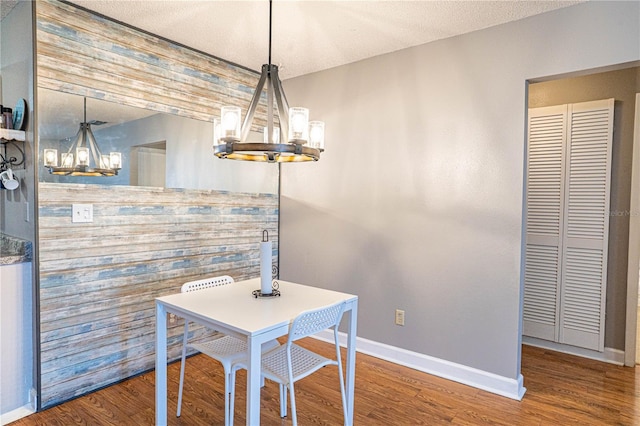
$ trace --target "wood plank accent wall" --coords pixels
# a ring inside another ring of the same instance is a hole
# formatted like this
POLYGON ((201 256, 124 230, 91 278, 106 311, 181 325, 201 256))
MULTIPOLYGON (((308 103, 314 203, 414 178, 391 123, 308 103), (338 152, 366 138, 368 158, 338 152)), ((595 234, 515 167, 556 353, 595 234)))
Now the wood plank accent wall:
MULTIPOLYGON (((267 229, 274 244, 274 261, 278 254, 278 196, 270 194, 231 193, 216 191, 72 184, 40 183, 39 226, 42 407, 48 407, 154 367, 155 321, 154 298, 178 292, 184 282, 204 277, 227 274, 238 280, 259 276, 259 245, 263 229, 267 229), (71 208, 73 203, 93 204, 94 223, 71 223, 71 208)), ((182 321, 170 329, 170 358, 178 358, 183 325, 182 321)), ((204 329, 194 331, 196 337, 204 335, 204 329)))
MULTIPOLYGON (((274 260, 278 252, 278 195, 135 187, 39 183, 39 234, 36 248, 39 254, 41 373, 41 405, 45 408, 151 368, 154 364, 154 297, 177 292, 183 282, 208 276, 227 274, 238 280, 259 276, 259 241, 265 228, 274 241, 274 260), (94 222, 89 224, 71 224, 72 203, 94 204, 94 222)), ((56 0, 36 1, 37 83, 40 87, 207 121, 218 115, 221 104, 237 105, 246 110, 259 77, 257 73, 175 44, 56 0)), ((182 327, 181 322, 170 330, 170 357, 177 358, 182 327)), ((264 100, 256 114, 255 129, 263 125, 267 104, 264 100)), ((207 331, 195 329, 194 337, 206 337, 207 331)))
MULTIPOLYGON (((37 69, 38 87, 50 89, 207 121, 220 114, 220 105, 238 105, 246 111, 259 78, 257 73, 123 25, 74 6, 54 0, 39 0, 36 4, 37 34, 37 69)), ((263 101, 257 111, 254 128, 261 131, 266 113, 266 97, 263 93, 263 101)))

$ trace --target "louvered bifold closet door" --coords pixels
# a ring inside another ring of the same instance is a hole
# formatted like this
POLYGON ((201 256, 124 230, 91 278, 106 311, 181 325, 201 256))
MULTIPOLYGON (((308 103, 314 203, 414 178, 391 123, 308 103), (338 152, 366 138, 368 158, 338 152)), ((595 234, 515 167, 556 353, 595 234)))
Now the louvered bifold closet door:
POLYGON ((567 105, 530 109, 528 121, 528 147, 526 205, 526 255, 524 280, 523 335, 549 340, 557 341, 559 332, 558 323, 560 300, 561 260, 564 189, 564 154, 565 150, 567 105))
POLYGON ((604 330, 610 195, 611 158, 613 125, 614 99, 569 105, 567 164, 565 200, 565 221, 563 239, 563 261, 561 293, 560 343, 568 344, 600 351, 604 351, 604 330))

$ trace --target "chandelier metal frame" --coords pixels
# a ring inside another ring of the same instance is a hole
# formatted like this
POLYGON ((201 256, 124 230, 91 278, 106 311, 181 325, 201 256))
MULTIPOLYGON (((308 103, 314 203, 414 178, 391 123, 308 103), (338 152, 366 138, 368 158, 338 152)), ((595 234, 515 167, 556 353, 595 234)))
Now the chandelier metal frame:
POLYGON ((289 139, 289 106, 278 72, 278 66, 271 63, 272 27, 272 0, 269 0, 269 51, 268 64, 262 64, 261 76, 257 85, 241 128, 240 137, 220 135, 218 140, 214 141, 214 154, 220 158, 249 161, 276 162, 295 162, 318 161, 324 149, 320 147, 309 146, 307 140, 289 139), (249 136, 256 111, 266 84, 267 96, 267 125, 265 129, 267 133, 267 142, 247 142, 249 136), (280 143, 274 143, 273 137, 276 126, 280 129, 280 143), (274 122, 276 112, 278 116, 278 124, 274 122))
POLYGON ((86 115, 86 96, 84 99, 84 115, 79 129, 74 138, 73 142, 62 158, 61 165, 57 166, 57 150, 53 149, 44 149, 44 164, 51 174, 69 176, 104 176, 108 177, 117 175, 121 167, 121 154, 117 152, 112 152, 108 155, 103 156, 91 129, 91 124, 104 124, 104 122, 97 121, 87 122, 86 115), (89 155, 87 155, 86 164, 78 164, 78 158, 73 159, 73 153, 78 153, 77 148, 88 148, 89 155), (91 158, 96 166, 91 168, 91 158), (65 158, 71 160, 66 162, 65 158), (68 164, 71 162, 75 164, 68 164))

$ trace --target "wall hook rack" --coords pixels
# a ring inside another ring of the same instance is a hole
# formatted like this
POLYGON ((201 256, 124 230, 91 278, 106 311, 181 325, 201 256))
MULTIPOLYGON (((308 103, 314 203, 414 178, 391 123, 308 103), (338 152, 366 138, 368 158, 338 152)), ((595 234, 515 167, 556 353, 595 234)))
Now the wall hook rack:
POLYGON ((4 171, 10 168, 15 168, 16 166, 20 166, 24 165, 25 157, 24 151, 16 144, 11 142, 7 142, 12 143, 20 154, 21 159, 18 162, 18 158, 14 156, 10 156, 6 154, 6 145, 7 143, 3 143, 3 151, 0 155, 0 172, 4 171))
POLYGON ((5 158, 1 153, 0 155, 0 171, 3 171, 13 166, 14 165, 18 165, 16 157, 9 157, 5 158))
POLYGON ((0 129, 4 131, 0 133, 0 172, 4 171, 10 168, 15 168, 21 165, 24 169, 25 159, 25 153, 24 146, 25 140, 24 131, 13 131, 4 129, 0 129))

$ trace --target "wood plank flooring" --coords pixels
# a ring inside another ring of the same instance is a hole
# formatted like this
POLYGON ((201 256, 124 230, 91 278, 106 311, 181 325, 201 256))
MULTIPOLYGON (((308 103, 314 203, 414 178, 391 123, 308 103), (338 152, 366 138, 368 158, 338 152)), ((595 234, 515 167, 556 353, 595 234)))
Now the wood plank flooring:
MULTIPOLYGON (((640 425, 640 369, 617 366, 532 347, 525 346, 523 350, 522 369, 528 391, 522 401, 516 401, 360 354, 357 358, 355 407, 354 422, 358 425, 640 425)), ((132 425, 154 425, 154 373, 150 372, 14 422, 11 426, 132 425)), ((223 425, 224 417, 222 369, 217 363, 200 354, 187 360, 184 398, 181 418, 175 418, 180 363, 169 365, 169 425, 223 425)), ((327 367, 296 384, 299 425, 342 425, 341 402, 335 367, 327 367)), ((289 425, 291 420, 279 418, 278 386, 268 381, 262 393, 261 425, 289 425)), ((242 370, 238 377, 235 424, 244 424, 245 391, 246 375, 242 370)), ((303 339, 301 345, 322 353, 330 354, 332 346, 314 339, 303 339)))

